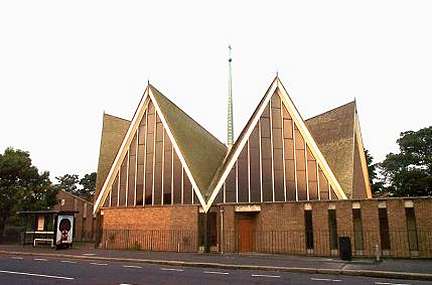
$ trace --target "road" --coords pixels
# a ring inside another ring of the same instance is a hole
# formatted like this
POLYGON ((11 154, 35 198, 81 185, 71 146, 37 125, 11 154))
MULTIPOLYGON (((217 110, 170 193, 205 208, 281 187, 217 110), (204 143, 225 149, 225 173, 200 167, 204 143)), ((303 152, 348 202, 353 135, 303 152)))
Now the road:
POLYGON ((0 284, 67 284, 105 284, 186 284, 190 285, 197 284, 287 284, 340 285, 345 284, 354 285, 358 284, 385 285, 399 285, 430 284, 432 282, 404 280, 384 279, 331 275, 310 274, 279 272, 238 270, 226 270, 206 268, 160 266, 156 265, 98 261, 71 259, 61 259, 27 256, 6 256, 0 256, 0 284))

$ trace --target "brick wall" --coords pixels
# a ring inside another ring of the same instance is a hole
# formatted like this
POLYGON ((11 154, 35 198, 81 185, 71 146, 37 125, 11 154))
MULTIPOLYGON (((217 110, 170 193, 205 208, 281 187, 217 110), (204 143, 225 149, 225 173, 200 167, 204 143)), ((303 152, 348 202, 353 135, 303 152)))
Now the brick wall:
POLYGON ((157 251, 168 251, 195 252, 198 248, 198 206, 190 205, 180 206, 160 206, 148 207, 126 208, 106 208, 102 210, 103 214, 102 221, 102 236, 101 247, 113 249, 137 249, 157 251))

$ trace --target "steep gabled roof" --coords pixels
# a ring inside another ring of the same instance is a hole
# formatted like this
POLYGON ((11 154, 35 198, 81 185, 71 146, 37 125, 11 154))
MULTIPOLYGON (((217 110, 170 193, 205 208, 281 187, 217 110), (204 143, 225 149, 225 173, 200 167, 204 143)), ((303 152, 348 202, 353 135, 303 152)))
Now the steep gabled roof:
POLYGON ((173 103, 154 87, 150 85, 150 89, 158 106, 166 121, 168 127, 171 131, 175 141, 196 183, 198 188, 206 201, 209 192, 208 192, 211 181, 217 170, 223 161, 227 151, 227 147, 204 128, 173 103))
POLYGON ((308 119, 305 122, 307 126, 327 161, 348 197, 355 198, 362 193, 356 192, 356 186, 354 182, 354 165, 358 163, 362 165, 359 169, 363 168, 363 174, 357 173, 357 176, 364 176, 366 191, 370 193, 370 186, 368 180, 368 174, 364 167, 364 154, 361 149, 356 157, 354 152, 356 147, 363 149, 363 143, 361 139, 361 135, 357 115, 357 109, 355 100, 308 119))
POLYGON ((279 92, 279 95, 293 120, 310 148, 312 154, 316 157, 317 161, 328 179, 329 183, 333 188, 337 196, 341 199, 346 199, 345 194, 340 185, 319 149, 300 114, 286 91, 278 77, 276 77, 273 81, 255 110, 252 116, 244 128, 224 161, 223 165, 219 168, 210 186, 212 193, 210 199, 207 203, 205 211, 208 211, 221 188, 226 178, 242 150, 265 108, 274 93, 279 92))
POLYGON ((120 147, 126 133, 130 125, 130 121, 117 117, 104 113, 103 116, 103 123, 100 147, 99 159, 98 163, 96 183, 95 197, 97 198, 104 183, 120 147))

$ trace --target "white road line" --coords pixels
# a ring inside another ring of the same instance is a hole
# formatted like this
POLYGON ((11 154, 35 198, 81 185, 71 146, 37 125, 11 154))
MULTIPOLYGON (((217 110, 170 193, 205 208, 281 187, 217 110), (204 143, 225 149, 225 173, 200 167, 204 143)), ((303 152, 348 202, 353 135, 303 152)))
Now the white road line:
POLYGON ((214 274, 225 275, 229 275, 229 273, 227 272, 210 271, 205 271, 202 273, 209 274, 214 274))
POLYGON ((161 268, 161 270, 166 271, 170 271, 183 272, 184 270, 183 269, 171 268, 161 268))
POLYGON ((335 279, 319 278, 310 278, 310 280, 315 281, 319 281, 334 282, 340 282, 343 280, 335 279))
POLYGON ((36 258, 36 259, 33 260, 35 261, 47 261, 47 259, 36 258))
POLYGON ((141 266, 131 265, 123 265, 124 268, 143 268, 141 266))
POLYGON ((125 283, 121 283, 118 285, 131 285, 133 284, 125 283))
POLYGON ((59 262, 64 263, 76 264, 78 262, 74 261, 64 260, 59 262))
POLYGON ((92 265, 102 266, 106 266, 109 264, 103 263, 89 263, 92 265))
POLYGON ((375 282, 376 285, 411 285, 408 283, 398 283, 382 282, 375 282))
POLYGON ((267 275, 255 274, 250 275, 253 277, 261 277, 276 278, 280 278, 280 276, 278 275, 267 275))
POLYGON ((93 256, 97 254, 90 253, 86 253, 81 255, 88 256, 93 256))
POLYGON ((31 276, 40 277, 50 278, 59 279, 70 280, 74 280, 74 278, 70 277, 59 276, 49 275, 38 274, 32 273, 20 272, 8 271, 0 270, 0 273, 12 274, 21 275, 31 276))
POLYGON ((13 259, 19 260, 23 260, 23 257, 10 257, 13 259))

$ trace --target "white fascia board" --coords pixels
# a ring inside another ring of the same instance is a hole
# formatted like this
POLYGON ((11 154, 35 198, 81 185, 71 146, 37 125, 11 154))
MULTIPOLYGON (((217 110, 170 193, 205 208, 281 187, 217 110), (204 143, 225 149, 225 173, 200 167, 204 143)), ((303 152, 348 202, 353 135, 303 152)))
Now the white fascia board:
POLYGON ((232 168, 237 160, 242 150, 249 138, 253 130, 258 122, 268 103, 272 96, 276 90, 277 86, 277 80, 275 80, 270 87, 264 97, 264 101, 260 108, 253 118, 251 123, 245 134, 239 144, 235 152, 231 157, 230 161, 227 164, 226 168, 225 168, 221 177, 217 183, 207 204, 205 205, 204 210, 206 212, 209 210, 227 177, 232 168))
POLYGON ((289 95, 282 84, 278 78, 277 80, 277 84, 279 92, 281 92, 280 96, 284 104, 291 116, 293 120, 296 124, 300 132, 309 146, 312 153, 321 167, 322 170, 328 179, 330 184, 334 190, 339 199, 347 199, 347 197, 322 154, 312 136, 306 126, 302 118, 298 112, 289 95))
POLYGON ((183 167, 193 187, 194 191, 198 198, 201 204, 204 209, 206 204, 204 199, 202 196, 200 191, 184 158, 172 133, 167 123, 163 113, 162 113, 158 104, 157 100, 155 100, 154 96, 151 90, 151 88, 149 88, 149 96, 154 104, 155 108, 159 115, 159 117, 169 137, 183 167))
POLYGON ((131 142, 133 138, 133 135, 136 131, 146 108, 145 107, 149 100, 148 96, 149 86, 147 87, 137 109, 136 113, 134 115, 133 119, 125 136, 107 177, 93 207, 93 214, 96 214, 99 209, 105 200, 114 181, 116 174, 119 169, 121 165, 122 160, 125 156, 131 142))

